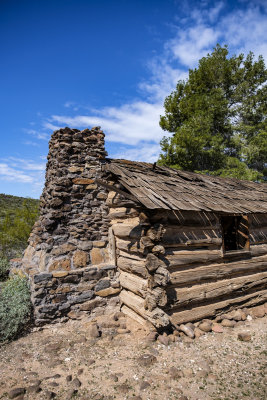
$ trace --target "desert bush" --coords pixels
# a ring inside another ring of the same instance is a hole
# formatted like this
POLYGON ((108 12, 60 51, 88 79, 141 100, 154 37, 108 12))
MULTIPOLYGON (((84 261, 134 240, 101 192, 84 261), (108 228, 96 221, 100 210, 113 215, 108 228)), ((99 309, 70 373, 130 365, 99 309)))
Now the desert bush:
POLYGON ((3 342, 16 338, 30 321, 31 311, 31 305, 29 285, 26 277, 14 276, 2 284, 0 295, 0 341, 3 342))
POLYGON ((1 257, 0 255, 0 281, 2 281, 6 279, 8 275, 9 269, 9 264, 8 260, 4 257, 1 257))

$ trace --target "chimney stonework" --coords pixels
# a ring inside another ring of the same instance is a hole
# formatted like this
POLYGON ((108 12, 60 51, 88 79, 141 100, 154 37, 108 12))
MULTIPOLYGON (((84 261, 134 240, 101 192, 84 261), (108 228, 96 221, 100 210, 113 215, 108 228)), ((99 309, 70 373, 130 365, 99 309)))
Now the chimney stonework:
POLYGON ((23 269, 31 278, 31 287, 36 323, 42 324, 50 320, 77 316, 82 311, 97 309, 107 305, 108 301, 107 297, 111 295, 113 306, 117 306, 119 289, 117 267, 109 263, 108 232, 109 227, 108 208, 106 204, 107 192, 105 188, 99 187, 94 180, 102 177, 101 165, 105 162, 104 134, 98 127, 81 131, 75 129, 65 128, 54 132, 50 140, 45 185, 40 201, 40 216, 34 226, 22 261, 23 269))

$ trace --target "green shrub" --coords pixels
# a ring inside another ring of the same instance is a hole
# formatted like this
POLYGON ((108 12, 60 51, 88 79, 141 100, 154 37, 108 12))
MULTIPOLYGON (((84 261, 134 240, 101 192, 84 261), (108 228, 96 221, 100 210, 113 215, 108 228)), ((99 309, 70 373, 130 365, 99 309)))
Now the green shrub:
POLYGON ((2 281, 6 279, 8 275, 9 269, 9 263, 7 259, 3 257, 0 256, 0 281, 2 281))
POLYGON ((0 294, 0 340, 2 342, 16 338, 25 326, 30 321, 31 311, 31 305, 29 285, 26 277, 15 276, 4 283, 3 282, 0 294))

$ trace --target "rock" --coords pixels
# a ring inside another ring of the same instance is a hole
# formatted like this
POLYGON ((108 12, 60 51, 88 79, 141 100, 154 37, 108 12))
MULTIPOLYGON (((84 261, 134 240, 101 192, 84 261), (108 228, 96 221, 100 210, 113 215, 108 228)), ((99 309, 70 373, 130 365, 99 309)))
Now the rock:
POLYGON ((56 393, 55 393, 51 391, 45 391, 44 394, 43 393, 45 399, 48 400, 52 399, 56 397, 56 393))
POLYGON ((212 324, 208 322, 203 322, 199 324, 198 328, 203 331, 206 332, 210 332, 212 329, 212 324))
POLYGON ((118 334, 127 334, 131 332, 130 330, 126 328, 127 329, 122 328, 118 328, 117 331, 118 334))
POLYGON ((221 325, 217 324, 214 324, 212 327, 212 331, 215 333, 223 333, 223 329, 221 325))
POLYGON ((94 293, 98 296, 105 297, 117 294, 119 294, 121 290, 121 288, 114 288, 110 287, 94 293))
POLYGON ((168 372, 168 376, 172 379, 177 379, 183 377, 183 374, 181 370, 179 370, 175 367, 171 367, 168 372))
POLYGON ((251 341, 251 335, 247 332, 242 332, 238 333, 238 339, 241 341, 247 342, 251 341))
POLYGON ((76 379, 75 377, 72 381, 72 386, 77 389, 77 388, 81 387, 82 384, 80 380, 76 377, 76 379))
POLYGON ((17 387, 19 388, 15 388, 9 391, 8 394, 9 399, 15 399, 19 397, 20 396, 24 396, 25 392, 26 394, 26 390, 25 388, 21 388, 17 387))
POLYGON ((32 386, 28 386, 27 389, 27 393, 29 394, 33 394, 41 392, 42 388, 41 390, 40 385, 30 385, 32 386))
POLYGON ((234 320, 224 319, 223 319, 221 323, 222 326, 225 327, 229 327, 233 328, 235 326, 236 322, 234 320))
POLYGON ((99 281, 98 282, 95 287, 95 292, 98 292, 102 290, 110 287, 110 280, 108 279, 103 279, 99 281))
POLYGON ((90 311, 97 307, 104 306, 105 306, 107 302, 106 299, 100 298, 96 298, 91 300, 90 300, 80 305, 80 307, 79 307, 81 311, 90 311))
POLYGON ((257 306, 251 309, 250 314, 253 318, 261 318, 265 316, 265 308, 262 304, 261 306, 257 306))
POLYGON ((205 332, 200 329, 197 327, 196 327, 194 331, 195 337, 196 338, 198 338, 206 334, 205 333, 205 332))
POLYGON ((203 378, 204 378, 208 375, 207 371, 203 370, 200 370, 196 373, 196 377, 203 378))
POLYGON ((207 381, 211 382, 215 382, 217 379, 216 375, 215 375, 211 373, 209 375, 208 373, 207 380, 207 381))
POLYGON ((237 322, 236 321, 235 328, 240 326, 244 326, 245 322, 241 320, 237 322))
POLYGON ((142 382, 141 382, 139 387, 141 391, 143 391, 150 387, 151 386, 149 382, 145 381, 144 381, 142 382))
POLYGON ((66 376, 66 381, 68 382, 72 381, 72 375, 71 374, 66 376))
POLYGON ((100 332, 98 328, 97 324, 90 324, 87 328, 87 332, 88 336, 92 337, 93 338, 98 338, 100 336, 100 332))
POLYGON ((184 395, 183 395, 179 397, 178 400, 188 400, 188 397, 184 395))
POLYGON ((73 256, 73 264, 75 268, 79 268, 86 267, 88 260, 88 253, 84 251, 80 250, 76 250, 73 256))
POLYGON ((183 371, 182 372, 184 377, 189 377, 187 378, 193 377, 193 370, 190 368, 185 368, 181 370, 183 371))
POLYGON ((128 384, 124 383, 123 384, 116 386, 116 388, 119 392, 123 394, 127 394, 129 392, 130 388, 130 386, 128 384))
POLYGON ((166 346, 170 345, 169 344, 169 339, 168 337, 163 335, 159 335, 157 339, 160 343, 166 346))
POLYGON ((138 364, 141 366, 148 367, 155 363, 157 360, 157 358, 151 354, 145 354, 141 356, 137 359, 138 364))
POLYGON ((82 375, 84 373, 84 369, 82 368, 81 368, 77 371, 77 375, 82 375))
POLYGON ((43 282, 41 283, 47 282, 52 279, 52 274, 48 273, 41 273, 34 276, 34 283, 37 284, 41 282, 43 282))
POLYGON ((71 389, 68 391, 67 392, 64 398, 66 399, 64 400, 70 400, 74 398, 76 398, 77 394, 78 394, 78 390, 76 389, 71 389))
POLYGON ((188 336, 193 339, 195 336, 194 331, 190 327, 183 324, 181 324, 179 328, 180 330, 188 336))

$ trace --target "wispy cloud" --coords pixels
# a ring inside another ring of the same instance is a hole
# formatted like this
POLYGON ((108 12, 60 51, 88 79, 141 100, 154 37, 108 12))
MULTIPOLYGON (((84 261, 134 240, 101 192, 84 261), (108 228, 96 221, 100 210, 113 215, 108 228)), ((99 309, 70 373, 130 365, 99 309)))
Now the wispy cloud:
POLYGON ((39 192, 44 182, 44 177, 45 165, 44 161, 38 162, 32 160, 13 157, 9 157, 1 160, 0 165, 0 180, 5 181, 31 184, 32 192, 39 192))
MULTIPOLYGON (((107 107, 84 114, 74 115, 53 115, 43 124, 46 129, 56 129, 60 126, 68 125, 72 127, 83 128, 90 126, 100 125, 107 134, 106 141, 138 146, 138 148, 123 152, 131 158, 143 156, 144 161, 157 156, 147 152, 147 143, 153 144, 153 150, 159 152, 159 142, 164 133, 159 126, 159 116, 164 113, 163 106, 164 99, 175 87, 178 80, 187 78, 188 69, 196 66, 199 59, 212 51, 217 43, 226 44, 231 44, 230 51, 234 53, 253 51, 256 55, 263 54, 267 59, 267 41, 265 33, 266 19, 266 9, 262 0, 254 2, 244 0, 245 7, 237 8, 227 11, 227 4, 223 1, 218 2, 212 7, 207 6, 205 1, 201 3, 194 9, 190 9, 185 17, 177 19, 177 25, 172 27, 175 33, 172 38, 165 43, 161 54, 157 54, 147 65, 150 71, 150 80, 140 82, 138 89, 142 91, 140 99, 117 107, 107 107)), ((73 111, 84 108, 71 101, 66 101, 65 106, 73 111)))

